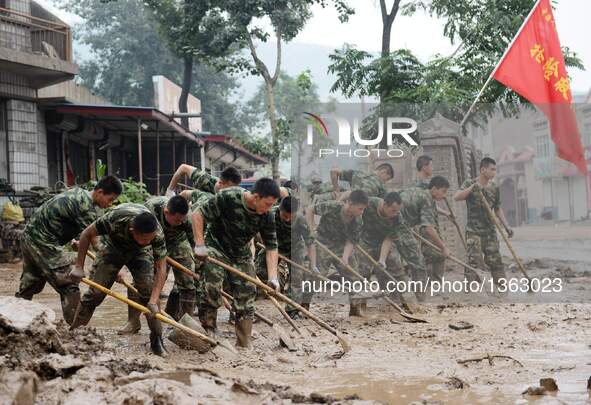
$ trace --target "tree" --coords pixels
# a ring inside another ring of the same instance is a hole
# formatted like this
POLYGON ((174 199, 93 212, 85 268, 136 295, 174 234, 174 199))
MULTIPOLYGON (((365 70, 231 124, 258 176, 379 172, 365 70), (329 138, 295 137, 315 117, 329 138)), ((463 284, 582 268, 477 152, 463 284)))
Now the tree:
MULTIPOLYGON (((167 43, 158 33, 150 12, 145 8, 140 0, 114 1, 106 3, 100 0, 68 0, 60 5, 79 16, 85 21, 74 28, 75 39, 90 49, 90 58, 82 62, 78 80, 93 91, 116 104, 127 105, 153 105, 154 98, 152 76, 162 74, 178 84, 182 79, 182 62, 170 50, 167 43)), ((209 131, 219 133, 228 133, 245 132, 245 118, 239 103, 229 101, 238 85, 234 78, 205 63, 193 67, 191 92, 203 102, 203 126, 209 131)))
MULTIPOLYGON (((428 103, 418 110, 418 118, 427 118, 438 110, 452 119, 460 121, 534 4, 533 0, 466 0, 461 2, 453 0, 422 0, 408 1, 403 4, 399 0, 395 0, 387 14, 385 2, 380 0, 383 26, 382 53, 378 57, 347 45, 331 54, 329 72, 337 74, 337 79, 330 91, 340 91, 346 96, 374 96, 380 99, 380 109, 384 110, 386 103, 391 110, 396 103, 428 103), (457 50, 450 56, 438 55, 426 63, 422 63, 408 50, 389 51, 392 22, 400 9, 409 16, 421 9, 445 20, 444 34, 453 43, 461 42, 457 50)), ((516 94, 495 81, 488 87, 481 100, 489 104, 488 113, 493 110, 492 104, 501 103, 503 111, 508 114, 514 114, 523 100, 516 94)), ((565 59, 568 66, 583 68, 580 59, 565 46, 565 59)))
MULTIPOLYGON (((154 18, 158 24, 158 31, 166 40, 169 47, 175 55, 181 58, 183 62, 183 76, 179 101, 179 110, 182 114, 187 112, 187 102, 192 83, 194 60, 198 59, 201 63, 226 57, 232 52, 231 47, 236 41, 237 37, 228 22, 225 15, 215 6, 216 0, 144 0, 145 5, 151 10, 154 18)), ((183 125, 188 127, 188 118, 181 118, 183 125)))
MULTIPOLYGON (((242 60, 241 68, 253 74, 260 76, 264 79, 267 116, 270 125, 272 154, 271 159, 273 177, 276 181, 279 177, 278 166, 280 158, 283 151, 280 139, 282 128, 277 117, 277 109, 273 92, 280 73, 282 57, 282 43, 291 41, 303 28, 310 16, 310 7, 314 4, 326 5, 328 0, 221 0, 217 3, 230 15, 231 25, 235 28, 246 45, 250 53, 251 61, 242 60), (274 69, 272 74, 268 66, 261 60, 256 50, 255 41, 267 42, 272 34, 276 37, 277 51, 274 69), (262 20, 270 21, 270 28, 258 24, 262 20)), ((339 13, 340 20, 345 22, 352 11, 343 0, 332 0, 339 13)))

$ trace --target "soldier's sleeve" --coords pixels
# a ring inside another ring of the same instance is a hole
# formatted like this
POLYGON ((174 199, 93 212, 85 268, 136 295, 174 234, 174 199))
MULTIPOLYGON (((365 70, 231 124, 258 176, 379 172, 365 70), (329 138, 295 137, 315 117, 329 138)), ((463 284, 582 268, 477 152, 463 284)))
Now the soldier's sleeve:
POLYGON ((341 173, 341 175, 339 177, 340 180, 346 181, 350 183, 352 182, 353 176, 355 171, 353 170, 343 170, 341 173))
POLYGON ((469 179, 468 179, 464 181, 460 187, 461 190, 465 190, 466 189, 472 185, 472 181, 469 179))
POLYGON ((275 222, 272 214, 270 212, 265 215, 260 227, 259 233, 267 250, 273 250, 278 248, 277 235, 276 233, 275 222))
POLYGON ((93 205, 79 200, 77 201, 71 201, 69 205, 69 209, 67 215, 71 218, 73 218, 75 222, 81 231, 83 230, 97 219, 97 214, 95 209, 93 205))
POLYGON ((494 192, 494 200, 492 204, 491 205, 492 210, 494 211, 500 208, 500 188, 496 186, 495 185, 494 192))
POLYGON ((165 240, 164 234, 161 228, 159 226, 159 231, 151 243, 153 255, 155 261, 164 259, 167 255, 166 245, 165 240))
POLYGON ((221 210, 220 208, 222 204, 225 195, 217 193, 208 200, 199 206, 198 210, 201 212, 205 221, 209 222, 221 216, 221 210))
POLYGON ((207 192, 211 193, 215 193, 215 185, 217 181, 217 178, 206 172, 199 169, 195 169, 190 176, 193 186, 198 189, 207 192))
POLYGON ((183 224, 182 223, 184 233, 185 233, 188 240, 192 248, 193 248, 195 244, 191 220, 189 215, 183 224))
POLYGON ((296 218, 297 224, 295 238, 300 236, 303 238, 304 242, 307 247, 311 246, 314 242, 315 239, 309 227, 307 221, 303 217, 298 215, 296 218))
POLYGON ((314 205, 314 213, 321 216, 326 214, 332 210, 338 203, 334 201, 323 201, 325 202, 320 202, 314 205))
POLYGON ((420 221, 419 225, 421 228, 429 226, 435 227, 437 222, 437 215, 436 208, 435 204, 426 197, 421 199, 420 216, 420 221))

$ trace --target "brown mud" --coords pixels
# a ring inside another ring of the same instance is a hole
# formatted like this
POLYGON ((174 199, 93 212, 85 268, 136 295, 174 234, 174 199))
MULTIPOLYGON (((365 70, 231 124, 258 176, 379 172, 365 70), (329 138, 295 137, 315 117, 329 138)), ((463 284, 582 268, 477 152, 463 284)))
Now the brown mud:
MULTIPOLYGON (((547 238, 533 256, 525 256, 528 269, 535 276, 561 274, 567 282, 567 294, 573 303, 504 303, 500 300, 489 303, 468 303, 452 299, 428 306, 421 316, 429 320, 427 324, 407 323, 382 301, 370 301, 368 319, 348 318, 346 305, 340 300, 319 299, 312 304, 312 311, 338 329, 354 348, 344 356, 336 338, 310 321, 301 319, 296 321, 304 333, 302 337, 293 332, 268 301, 258 301, 257 309, 287 330, 298 348, 292 352, 280 346, 278 336, 271 328, 260 322, 254 324, 254 349, 233 354, 222 348, 203 354, 180 349, 167 339, 168 358, 162 359, 149 354, 147 327, 143 318, 140 335, 118 336, 115 331, 124 324, 127 312, 123 304, 108 297, 98 310, 89 327, 72 333, 59 324, 57 330, 64 352, 52 353, 29 336, 28 344, 0 337, 1 368, 35 373, 38 378, 38 403, 119 403, 147 404, 158 403, 320 403, 346 399, 344 403, 374 403, 361 400, 392 404, 528 404, 589 403, 587 381, 591 374, 591 307, 588 303, 591 291, 591 268, 586 261, 557 259, 548 255, 547 243, 560 252, 560 245, 569 246, 569 240, 547 238), (538 386, 540 378, 554 378, 560 390, 542 396, 523 395, 529 386, 538 386), (67 357, 73 366, 56 373, 50 355, 67 357), (472 328, 455 330, 449 324, 471 323, 472 328), (38 365, 44 358, 46 362, 45 370, 38 365), (12 353, 12 360, 6 363, 7 353, 12 353)), ((0 265, 0 295, 12 295, 18 284, 20 265, 0 265)), ((54 310, 61 320, 59 298, 49 286, 33 300, 54 310)), ((228 325, 228 312, 221 309, 218 320, 222 337, 234 343, 233 326, 228 325)), ((116 284, 115 291, 124 292, 123 287, 116 284)), ((516 245, 522 242, 518 232, 516 245)))

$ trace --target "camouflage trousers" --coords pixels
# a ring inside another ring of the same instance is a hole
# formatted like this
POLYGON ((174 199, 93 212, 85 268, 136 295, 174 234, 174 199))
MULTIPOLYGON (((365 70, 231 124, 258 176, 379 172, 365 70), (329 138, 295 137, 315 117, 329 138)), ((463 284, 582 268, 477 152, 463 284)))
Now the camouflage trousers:
MULTIPOLYGON (((304 301, 304 296, 302 290, 302 283, 306 280, 311 280, 312 278, 300 269, 288 263, 286 263, 288 269, 287 286, 287 296, 298 304, 307 303, 311 301, 304 301)), ((267 280, 267 268, 265 251, 262 250, 258 252, 255 263, 256 265, 258 277, 262 280, 267 280)), ((280 252, 282 255, 299 264, 304 265, 303 245, 298 247, 292 248, 291 254, 286 252, 280 252)), ((294 310, 291 306, 287 305, 287 311, 294 310)), ((311 298, 308 294, 305 298, 311 298)), ((280 263, 281 265, 281 259, 279 259, 280 263)))
MULTIPOLYGON (((364 274, 374 274, 380 285, 380 287, 384 292, 386 289, 387 283, 393 279, 397 281, 408 281, 409 278, 401 262, 401 259, 398 250, 393 246, 386 259, 386 270, 387 274, 380 270, 376 269, 375 265, 361 252, 358 253, 360 267, 364 269, 364 274)), ((372 246, 362 243, 360 243, 361 248, 371 256, 375 261, 379 260, 381 249, 381 244, 377 246, 372 246)))
POLYGON ((49 283, 60 296, 64 319, 70 324, 72 320, 73 314, 68 312, 68 308, 74 305, 74 310, 79 298, 80 291, 77 283, 72 283, 69 275, 70 265, 74 263, 76 256, 76 252, 69 252, 60 246, 51 246, 51 253, 60 257, 52 256, 53 262, 44 259, 45 249, 30 241, 26 237, 21 240, 21 249, 23 257, 23 270, 20 279, 19 288, 15 295, 17 297, 30 300, 44 289, 46 283, 49 283))
POLYGON ((468 263, 472 266, 481 269, 488 267, 494 277, 504 277, 504 267, 499 249, 499 243, 496 232, 492 232, 483 234, 479 234, 467 231, 466 236, 468 263))
MULTIPOLYGON (((186 268, 195 273, 195 263, 193 259, 192 249, 189 243, 185 241, 186 242, 167 248, 167 253, 170 258, 176 261, 186 268)), ((174 284, 174 289, 180 292, 185 292, 194 294, 196 287, 194 278, 173 266, 169 266, 173 272, 175 281, 174 284)))
MULTIPOLYGON (((359 278, 354 276, 342 265, 341 261, 334 258, 326 252, 321 247, 317 247, 317 258, 319 270, 324 276, 328 276, 333 268, 346 280, 352 282, 359 281, 359 278)), ((364 278, 369 280, 372 271, 367 268, 360 268, 358 258, 355 252, 354 252, 349 259, 348 265, 352 268, 364 278)), ((344 247, 331 246, 324 243, 325 246, 338 256, 341 257, 343 252, 344 247)), ((351 291, 349 293, 349 301, 351 302, 359 298, 359 294, 351 291)), ((306 293, 303 297, 304 302, 311 302, 312 293, 306 293)))
MULTIPOLYGON (((445 272, 445 264, 446 258, 439 251, 428 245, 422 242, 421 248, 427 270, 427 274, 431 280, 441 282, 445 272)), ((430 239, 426 234, 421 235, 427 239, 430 239)))
MULTIPOLYGON (((402 228, 399 232, 395 244, 401 258, 409 267, 412 280, 426 283, 427 279, 427 269, 425 265, 424 259, 419 242, 417 240, 408 228, 402 228)), ((421 300, 427 299, 425 294, 416 293, 418 300, 421 300)))
MULTIPOLYGON (((131 299, 145 306, 149 300, 153 286, 154 274, 154 262, 152 253, 149 247, 129 252, 122 252, 113 247, 107 245, 102 249, 97 252, 96 259, 93 263, 90 278, 93 281, 107 288, 111 288, 115 281, 118 273, 124 265, 128 268, 133 278, 133 284, 139 293, 139 297, 133 294, 128 295, 131 299)), ((81 299, 81 306, 85 308, 85 312, 90 320, 93 310, 100 305, 106 296, 105 294, 90 287, 81 299)))
MULTIPOLYGON (((220 291, 222 288, 234 298, 232 305, 235 312, 237 320, 244 319, 252 319, 255 311, 256 289, 255 285, 241 278, 210 262, 206 262, 202 269, 201 276, 201 297, 199 303, 199 317, 204 317, 213 312, 223 305, 223 301, 220 291)), ((217 259, 253 277, 256 277, 256 272, 253 260, 249 259, 237 262, 231 260, 220 251, 208 246, 209 256, 217 259)))

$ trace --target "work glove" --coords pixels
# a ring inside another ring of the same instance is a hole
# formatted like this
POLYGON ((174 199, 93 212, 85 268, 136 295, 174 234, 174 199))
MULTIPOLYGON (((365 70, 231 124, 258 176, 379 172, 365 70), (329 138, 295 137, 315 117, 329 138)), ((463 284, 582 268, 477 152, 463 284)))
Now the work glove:
POLYGON ((387 266, 385 262, 380 261, 379 264, 382 269, 385 270, 387 269, 387 266))
POLYGON ((79 243, 79 241, 75 239, 74 238, 71 242, 71 246, 74 251, 78 251, 79 243))
POLYGON ((84 277, 86 277, 86 274, 83 268, 81 267, 76 266, 72 266, 70 272, 69 271, 69 276, 72 282, 77 284, 81 282, 84 277))
POLYGON ((176 194, 174 189, 170 189, 168 187, 165 193, 165 196, 168 197, 172 197, 176 195, 176 194))
POLYGON ((321 273, 318 267, 317 266, 313 266, 312 269, 313 272, 320 275, 321 273))
MULTIPOLYGON (((160 313, 160 309, 157 303, 148 303, 146 307, 150 310, 152 316, 156 314, 160 313)), ((150 314, 146 314, 149 316, 150 316, 150 314)))
POLYGON ((208 254, 208 250, 206 246, 204 245, 196 245, 194 248, 194 253, 195 257, 203 260, 203 259, 207 258, 208 254))
POLYGON ((268 280, 267 284, 271 287, 277 292, 280 290, 280 285, 278 280, 277 277, 276 277, 268 280))

